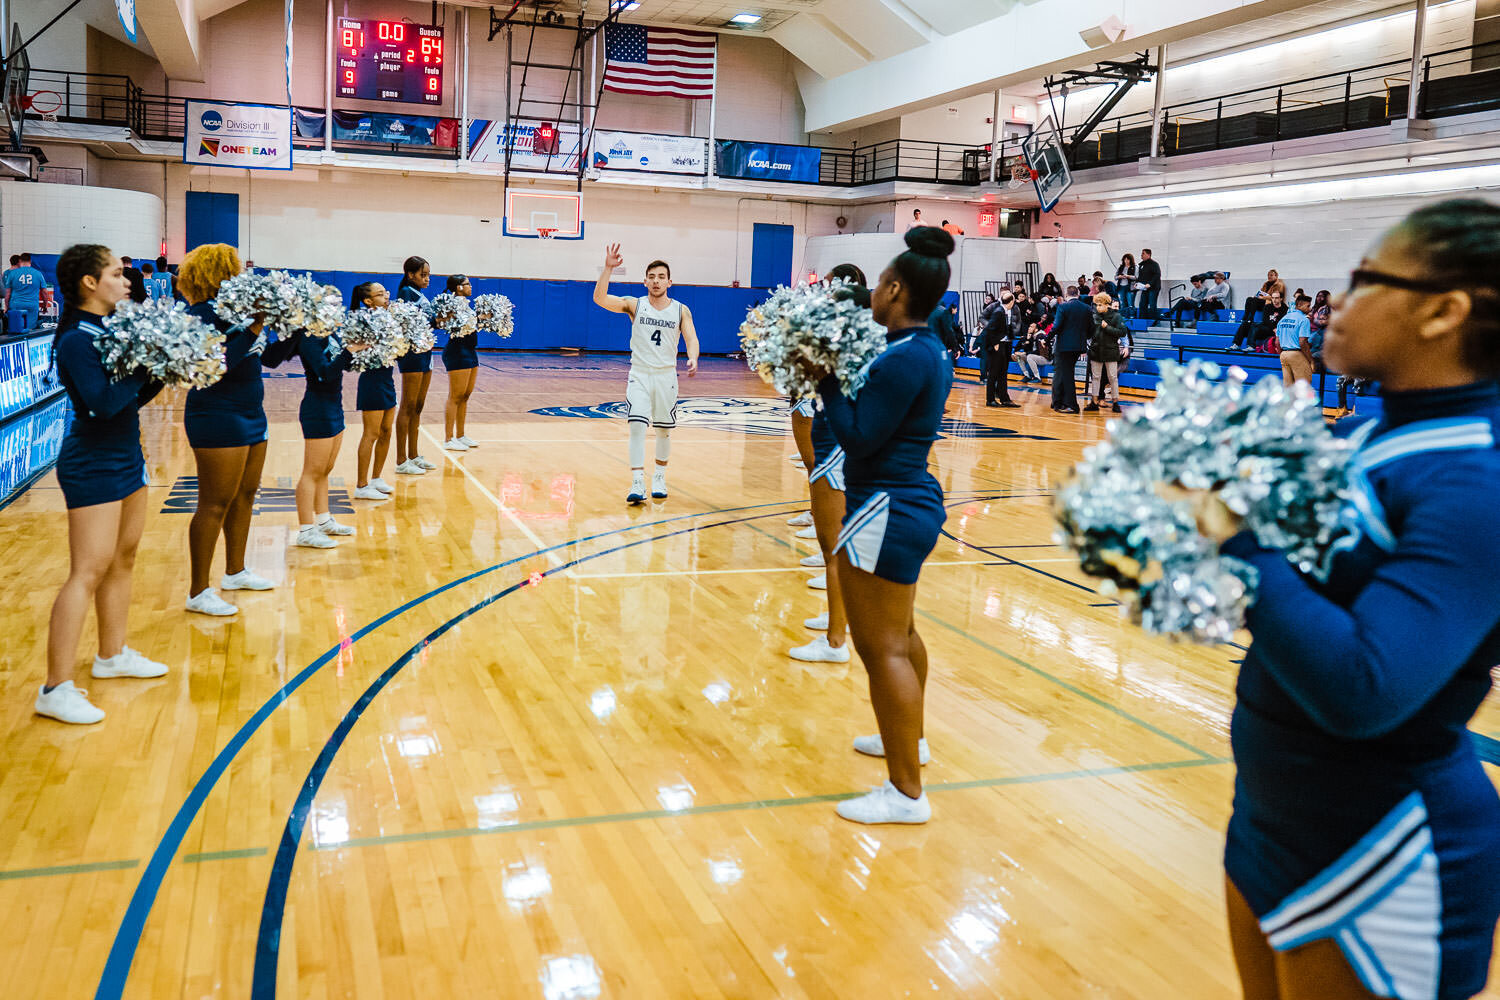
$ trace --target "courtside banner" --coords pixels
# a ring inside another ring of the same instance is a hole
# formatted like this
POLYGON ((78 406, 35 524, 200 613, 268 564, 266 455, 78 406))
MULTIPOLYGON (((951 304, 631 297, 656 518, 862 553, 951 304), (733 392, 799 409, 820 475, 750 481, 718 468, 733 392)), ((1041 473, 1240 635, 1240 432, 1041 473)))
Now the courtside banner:
POLYGON ((818 148, 747 142, 732 140, 718 140, 719 173, 722 177, 792 182, 815 183, 819 182, 822 150, 818 148))
POLYGON ((707 171, 707 144, 703 138, 625 132, 594 132, 591 164, 594 169, 683 174, 705 176, 707 171))
POLYGON ((283 106, 188 100, 186 104, 183 161, 188 164, 253 169, 292 170, 292 108, 283 106))

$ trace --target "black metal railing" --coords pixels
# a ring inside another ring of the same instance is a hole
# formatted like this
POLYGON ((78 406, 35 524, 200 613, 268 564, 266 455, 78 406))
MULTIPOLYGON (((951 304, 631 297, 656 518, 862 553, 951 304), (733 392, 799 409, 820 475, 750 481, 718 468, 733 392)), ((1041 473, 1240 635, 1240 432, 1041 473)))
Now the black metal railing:
MULTIPOLYGON (((1341 73, 1320 75, 1169 106, 1163 109, 1159 155, 1172 156, 1381 126, 1406 116, 1410 89, 1410 59, 1380 63, 1341 73)), ((1418 94, 1418 115, 1427 119, 1500 108, 1500 69, 1489 68, 1500 55, 1500 42, 1488 42, 1429 54, 1423 58, 1418 94)), ((1146 110, 1107 120, 1073 151, 1075 169, 1127 163, 1151 154, 1152 114, 1146 110)))

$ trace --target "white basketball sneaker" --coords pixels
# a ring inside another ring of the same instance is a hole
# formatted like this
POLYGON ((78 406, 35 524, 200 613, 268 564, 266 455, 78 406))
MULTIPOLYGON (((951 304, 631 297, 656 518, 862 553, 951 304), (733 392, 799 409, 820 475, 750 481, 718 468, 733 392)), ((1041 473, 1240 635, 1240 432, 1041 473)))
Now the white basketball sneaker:
POLYGON ((387 494, 376 487, 372 483, 365 486, 356 488, 353 495, 356 499, 380 501, 387 499, 387 494))
POLYGON ((804 619, 804 627, 816 631, 826 631, 829 626, 829 616, 826 612, 822 614, 814 617, 804 619))
POLYGON ((139 652, 127 646, 123 646, 120 653, 108 659, 95 656, 90 674, 95 678, 112 678, 116 677, 151 678, 163 676, 169 671, 167 666, 149 659, 139 652))
POLYGON ((635 505, 643 503, 646 498, 646 486, 643 472, 635 472, 632 479, 632 484, 626 499, 628 504, 635 505))
POLYGON ((476 448, 480 445, 477 441, 465 434, 460 436, 456 439, 459 443, 470 449, 476 448))
POLYGON ((419 455, 412 458, 410 461, 426 471, 432 471, 438 467, 423 456, 419 455))
POLYGON ((923 824, 931 819, 931 809, 925 790, 919 798, 913 799, 907 796, 888 781, 865 795, 838 803, 836 813, 844 819, 863 824, 923 824))
POLYGON ((187 611, 213 616, 224 617, 231 616, 237 613, 237 607, 223 600, 211 586, 188 599, 185 606, 187 611))
POLYGON ((835 647, 830 644, 826 636, 819 635, 808 644, 790 649, 788 656, 799 661, 811 662, 847 663, 850 659, 849 645, 847 641, 841 646, 835 647))
POLYGON ((424 475, 426 470, 413 459, 408 459, 406 462, 398 464, 395 468, 396 473, 400 475, 424 475))
POLYGON ((466 452, 470 447, 460 439, 456 438, 450 438, 444 444, 445 450, 456 452, 466 452))
POLYGON ((826 564, 823 556, 821 552, 817 552, 805 557, 800 560, 800 565, 809 568, 823 568, 826 564))
POLYGON ((317 526, 300 528, 294 542, 295 546, 323 549, 335 548, 337 543, 317 526))
POLYGON ((664 499, 668 497, 668 492, 664 470, 659 467, 654 471, 652 486, 652 497, 656 499, 664 499))
POLYGON ((788 519, 786 524, 795 527, 810 527, 813 523, 813 518, 810 511, 806 511, 798 514, 788 519))
POLYGON ((220 589, 228 591, 242 590, 261 591, 273 590, 274 584, 246 568, 238 573, 231 575, 225 575, 221 578, 220 589))
MULTIPOLYGON (((857 752, 870 756, 883 758, 885 756, 882 738, 879 734, 857 737, 853 741, 853 747, 857 752)), ((928 764, 931 756, 927 739, 924 737, 919 740, 919 764, 924 766, 928 764)))
POLYGON ((821 575, 807 580, 807 586, 813 590, 827 591, 827 582, 826 575, 821 575))
POLYGON ((70 679, 49 690, 40 689, 33 708, 36 713, 62 722, 76 724, 93 724, 104 720, 105 713, 88 701, 86 690, 77 688, 70 679))
POLYGON ((338 522, 329 514, 319 520, 318 527, 327 536, 351 536, 356 534, 356 529, 351 526, 344 525, 338 522))
POLYGON ((809 526, 795 533, 795 537, 799 539, 817 539, 816 527, 809 526))
POLYGON ((369 480, 369 485, 385 494, 391 494, 395 491, 392 486, 381 478, 377 477, 369 480))

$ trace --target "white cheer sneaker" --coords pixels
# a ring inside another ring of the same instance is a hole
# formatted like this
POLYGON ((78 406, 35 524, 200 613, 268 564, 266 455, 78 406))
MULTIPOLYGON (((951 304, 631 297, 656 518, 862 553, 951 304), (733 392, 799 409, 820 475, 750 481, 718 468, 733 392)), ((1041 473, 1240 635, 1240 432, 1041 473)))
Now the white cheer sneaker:
POLYGON ((786 521, 787 525, 795 527, 810 527, 813 523, 813 518, 810 511, 806 511, 793 516, 786 521))
POLYGON ((91 676, 95 678, 115 678, 119 677, 140 678, 153 678, 165 675, 169 668, 164 664, 153 661, 128 646, 122 646, 121 652, 110 658, 106 659, 95 656, 91 670, 91 676))
POLYGON ((819 635, 811 643, 790 649, 788 656, 799 661, 811 662, 847 663, 851 659, 848 641, 842 646, 834 647, 828 641, 826 636, 819 635))
POLYGON ((236 614, 238 610, 236 606, 223 600, 211 586, 198 594, 189 598, 186 603, 186 610, 211 616, 226 617, 236 614))
POLYGON ((378 476, 369 480, 369 485, 379 491, 385 494, 392 494, 395 488, 378 476))
POLYGON ((356 529, 351 526, 344 525, 336 521, 333 516, 329 515, 318 521, 318 527, 326 536, 351 536, 356 534, 356 529))
POLYGON ((931 809, 925 790, 919 798, 913 799, 907 796, 888 781, 861 797, 840 802, 836 808, 837 814, 844 819, 863 824, 923 824, 931 819, 931 809))
POLYGON ((324 532, 319 526, 301 528, 294 541, 294 546, 324 549, 336 547, 337 543, 324 532))
POLYGON ((353 494, 355 499, 382 501, 388 498, 387 494, 371 484, 361 487, 357 487, 353 494))
POLYGON ((247 568, 235 574, 222 576, 219 588, 226 591, 244 590, 259 591, 266 591, 274 588, 274 584, 247 568))
POLYGON ((816 631, 826 631, 829 626, 829 614, 826 612, 823 614, 805 619, 803 623, 805 628, 816 631))
POLYGON ((457 438, 450 438, 445 442, 443 446, 446 450, 456 452, 466 452, 470 447, 461 440, 457 438))
MULTIPOLYGON (((856 737, 853 741, 853 748, 859 753, 874 757, 885 757, 882 737, 878 734, 856 737)), ((928 764, 931 756, 927 739, 924 737, 919 740, 919 764, 924 766, 928 764)))
POLYGON ((71 680, 57 685, 50 692, 40 688, 34 707, 36 713, 62 722, 74 724, 93 724, 104 720, 105 713, 88 701, 86 690, 76 688, 71 680))
POLYGON ((470 449, 476 448, 479 446, 477 441, 465 434, 460 436, 456 439, 459 443, 470 449))
POLYGON ((799 539, 807 539, 809 540, 817 538, 817 532, 815 527, 809 526, 799 531, 793 536, 799 539))
POLYGON ((426 459, 424 456, 418 455, 409 460, 426 471, 432 471, 436 469, 437 465, 426 459))
POLYGON ((817 552, 804 557, 800 561, 800 565, 807 568, 822 568, 826 565, 825 560, 821 552, 817 552))
POLYGON ((819 575, 819 576, 811 578, 806 581, 808 587, 815 590, 827 591, 827 582, 826 575, 819 575))
POLYGON ((423 475, 427 471, 414 459, 409 459, 405 462, 399 463, 395 468, 396 473, 400 475, 423 475))

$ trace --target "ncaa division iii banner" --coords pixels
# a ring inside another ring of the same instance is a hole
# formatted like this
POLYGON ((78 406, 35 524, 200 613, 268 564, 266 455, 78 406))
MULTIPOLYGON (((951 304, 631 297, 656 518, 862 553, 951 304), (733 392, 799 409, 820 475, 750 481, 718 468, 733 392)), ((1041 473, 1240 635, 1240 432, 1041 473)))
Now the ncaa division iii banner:
POLYGON ((183 161, 188 164, 253 169, 292 170, 292 109, 284 106, 188 100, 186 104, 183 161))

